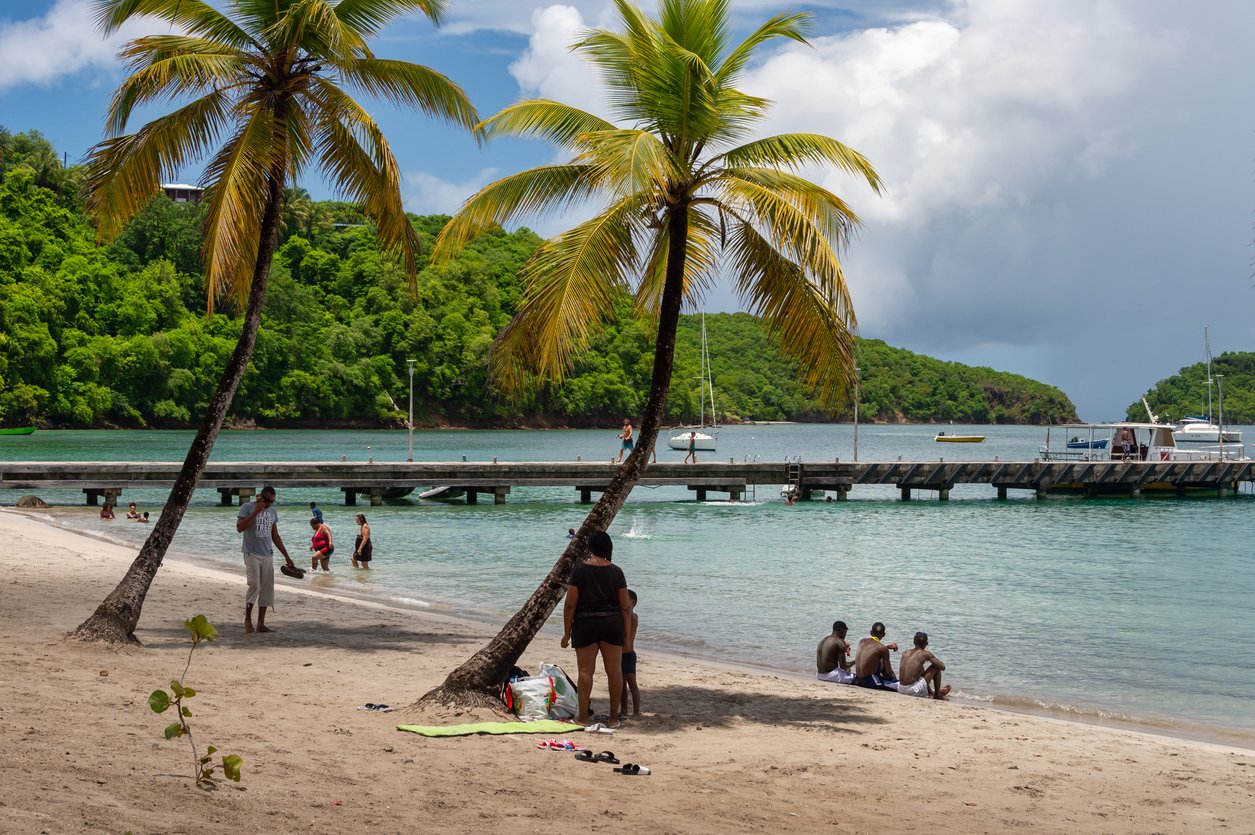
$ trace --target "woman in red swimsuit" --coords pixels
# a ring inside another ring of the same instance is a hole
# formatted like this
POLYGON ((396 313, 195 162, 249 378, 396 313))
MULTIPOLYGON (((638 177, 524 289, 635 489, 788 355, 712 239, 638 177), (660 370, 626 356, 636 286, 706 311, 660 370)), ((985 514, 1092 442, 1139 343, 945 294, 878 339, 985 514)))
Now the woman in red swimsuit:
POLYGON ((311 564, 311 571, 317 570, 320 562, 323 572, 329 572, 328 564, 330 556, 334 553, 334 548, 331 531, 327 525, 315 518, 310 518, 310 524, 314 532, 311 541, 310 549, 313 553, 311 564))

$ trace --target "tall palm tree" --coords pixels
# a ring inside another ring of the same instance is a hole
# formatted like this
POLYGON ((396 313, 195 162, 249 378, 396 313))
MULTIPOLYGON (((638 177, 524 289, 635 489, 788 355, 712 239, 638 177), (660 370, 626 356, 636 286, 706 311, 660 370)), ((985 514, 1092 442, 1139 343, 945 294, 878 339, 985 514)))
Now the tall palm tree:
POLYGON ((418 12, 438 24, 446 0, 224 0, 213 5, 203 0, 97 0, 96 11, 103 32, 112 33, 134 18, 148 16, 167 22, 172 33, 135 38, 121 50, 132 71, 113 95, 107 119, 107 138, 90 153, 86 201, 105 240, 119 233, 127 221, 151 199, 163 178, 208 155, 209 159, 202 181, 208 188, 203 251, 209 310, 217 299, 229 294, 245 312, 242 332, 159 519, 122 581, 74 633, 82 639, 132 643, 145 596, 182 518, 255 346, 269 270, 280 232, 284 190, 313 164, 348 198, 361 203, 377 226, 381 244, 397 253, 414 281, 419 241, 402 208, 398 165, 380 127, 350 93, 353 89, 473 129, 478 117, 460 87, 432 69, 406 62, 374 57, 367 42, 401 13, 418 12), (162 101, 186 102, 131 133, 124 133, 136 107, 162 101))
POLYGON ((880 191, 881 181, 867 159, 838 141, 816 134, 787 134, 746 140, 765 114, 770 102, 735 89, 737 78, 760 46, 778 37, 805 43, 806 14, 774 16, 736 46, 729 41, 729 0, 662 0, 656 20, 626 0, 616 0, 622 28, 592 30, 573 46, 601 70, 619 125, 553 100, 531 100, 514 104, 482 124, 487 134, 547 138, 572 154, 570 163, 540 167, 501 179, 473 195, 439 235, 434 258, 447 258, 480 232, 525 213, 555 211, 598 197, 606 201, 599 215, 543 243, 525 267, 526 288, 518 313, 496 341, 491 361, 495 379, 508 391, 560 380, 622 293, 632 293, 636 314, 657 324, 651 387, 635 447, 539 588, 493 640, 420 701, 476 702, 492 692, 555 608, 576 561, 586 558, 589 533, 608 527, 641 474, 656 439, 670 383, 677 325, 683 303, 698 301, 719 275, 728 274, 745 306, 762 318, 778 345, 799 360, 808 381, 829 403, 841 400, 852 372, 855 319, 836 248, 847 242, 859 220, 845 201, 800 175, 807 166, 832 165, 880 191))

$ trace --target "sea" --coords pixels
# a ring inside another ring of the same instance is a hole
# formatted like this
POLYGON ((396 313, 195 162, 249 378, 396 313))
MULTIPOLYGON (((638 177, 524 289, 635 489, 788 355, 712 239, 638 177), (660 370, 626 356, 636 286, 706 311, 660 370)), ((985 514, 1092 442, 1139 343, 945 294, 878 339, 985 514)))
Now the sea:
MULTIPOLYGON (((999 502, 992 486, 957 486, 946 503, 928 491, 905 503, 893 487, 854 487, 848 501, 783 503, 779 486, 759 487, 739 502, 699 501, 683 487, 636 488, 613 524, 614 556, 640 598, 641 648, 813 676, 815 645, 840 618, 857 640, 878 620, 905 650, 917 630, 926 631, 959 701, 1255 747, 1255 668, 1248 653, 1255 637, 1255 575, 1251 536, 1255 497, 1246 489, 1232 497, 1035 497, 1025 490, 999 502)), ((333 593, 502 622, 525 600, 565 547, 567 528, 578 527, 586 511, 573 488, 514 488, 504 506, 404 499, 345 508, 339 489, 279 489, 280 530, 298 562, 309 546, 308 502, 318 501, 339 544, 330 575, 299 581, 333 593), (352 570, 347 559, 359 510, 368 516, 376 545, 371 571, 352 570)), ((863 425, 856 430, 859 461, 1032 460, 1046 437, 1044 427, 863 425), (988 436, 982 444, 936 444, 936 429, 988 436)), ((605 461, 618 454, 617 430, 428 430, 411 435, 415 461, 605 461)), ((212 454, 215 461, 405 461, 411 440, 407 431, 254 430, 222 432, 212 454)), ((40 431, 30 436, 0 438, 0 456, 7 460, 182 461, 191 431, 40 431)), ((774 424, 721 427, 714 459, 740 461, 855 461, 855 428, 849 424, 774 424)), ((233 510, 219 506, 216 490, 198 491, 172 546, 178 557, 233 571, 241 567, 233 510)), ((103 522, 78 490, 43 490, 52 523, 137 547, 150 529, 123 519, 103 522)), ((165 491, 127 490, 121 500, 158 514, 165 491)), ((658 460, 680 460, 685 453, 668 449, 661 436, 658 460)), ((0 490, 0 503, 12 505, 20 492, 0 490)))

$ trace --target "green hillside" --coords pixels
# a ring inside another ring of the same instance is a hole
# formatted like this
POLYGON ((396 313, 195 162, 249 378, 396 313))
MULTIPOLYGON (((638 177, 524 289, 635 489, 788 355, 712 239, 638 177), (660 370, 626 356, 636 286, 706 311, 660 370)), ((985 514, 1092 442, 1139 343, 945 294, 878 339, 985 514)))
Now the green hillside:
MULTIPOLYGON (((1212 386, 1213 418, 1220 418, 1219 394, 1223 393, 1223 419, 1226 424, 1255 424, 1255 352, 1227 352, 1212 360, 1212 378, 1219 381, 1219 386, 1212 386)), ((1208 393, 1206 364, 1201 362, 1181 369, 1177 374, 1159 381, 1144 395, 1148 403, 1161 420, 1176 420, 1191 414, 1206 416, 1208 393)), ((1146 420, 1146 410, 1140 399, 1127 407, 1126 418, 1130 420, 1146 420)))
MULTIPOLYGON (((519 297, 518 270, 539 241, 529 230, 486 235, 441 269, 423 268, 413 295, 399 267, 377 251, 373 232, 353 205, 311 201, 299 190, 290 195, 256 353, 232 408, 235 424, 299 426, 394 425, 403 420, 407 394, 406 358, 415 358, 415 418, 425 425, 606 425, 641 412, 653 358, 646 327, 632 319, 628 299, 620 302, 617 319, 592 341, 568 381, 556 389, 537 388, 515 403, 495 397, 487 379, 486 354, 495 336, 509 320, 519 297)), ((76 171, 61 168, 57 155, 39 135, 0 133, 0 424, 184 427, 194 425, 239 334, 239 322, 227 299, 206 317, 199 255, 200 207, 157 197, 112 245, 101 247, 76 202, 76 171)), ((868 340, 862 342, 863 418, 894 421, 1035 422, 1075 419, 1073 406, 1061 392, 1022 377, 939 361, 868 340)), ((745 313, 706 316, 718 410, 722 420, 832 420, 799 381, 796 366, 771 346, 757 320, 745 313)), ((698 415, 700 323, 688 315, 681 324, 669 420, 686 421, 698 415)), ((428 247, 447 218, 433 216, 411 218, 428 247)))

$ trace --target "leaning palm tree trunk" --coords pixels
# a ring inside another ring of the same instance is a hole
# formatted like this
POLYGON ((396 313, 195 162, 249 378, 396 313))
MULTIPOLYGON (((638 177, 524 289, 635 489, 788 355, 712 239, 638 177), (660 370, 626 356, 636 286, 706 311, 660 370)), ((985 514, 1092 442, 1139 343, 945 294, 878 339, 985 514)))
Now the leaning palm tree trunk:
POLYGON ((443 684, 420 698, 416 706, 446 704, 499 706, 496 692, 509 671, 548 619, 566 592, 568 582, 576 563, 587 557, 587 539, 593 531, 608 529, 643 472, 660 427, 671 382, 676 337, 683 298, 683 278, 687 244, 687 213, 681 209, 669 218, 670 244, 667 259, 667 271, 660 312, 650 390, 640 428, 637 445, 613 476, 609 484, 551 570, 526 602, 487 645, 447 676, 443 684))
POLYGON ((268 200, 261 226, 261 239, 241 334, 231 355, 159 518, 124 577, 87 620, 78 626, 71 635, 82 640, 116 643, 139 643, 134 634, 147 593, 186 511, 238 387, 246 371, 255 347, 270 268, 279 237, 282 202, 283 174, 270 174, 268 200))

